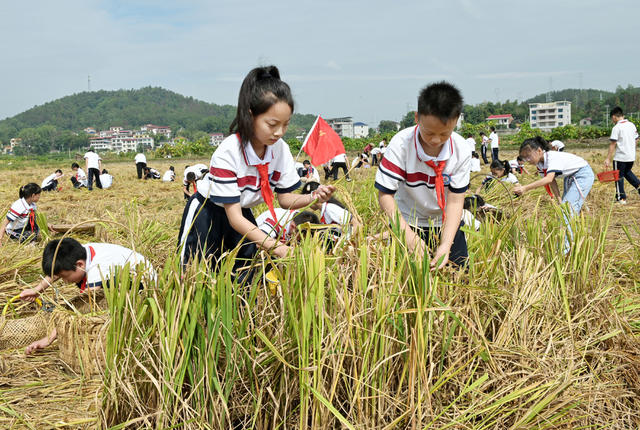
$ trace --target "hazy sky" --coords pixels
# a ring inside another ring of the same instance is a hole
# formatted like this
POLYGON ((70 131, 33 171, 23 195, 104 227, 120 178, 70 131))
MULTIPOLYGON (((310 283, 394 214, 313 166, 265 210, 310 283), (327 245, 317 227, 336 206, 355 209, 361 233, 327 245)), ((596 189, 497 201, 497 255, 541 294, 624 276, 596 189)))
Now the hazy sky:
POLYGON ((0 3, 0 38, 2 42, 0 76, 0 118, 10 117, 31 107, 87 89, 87 76, 91 75, 91 90, 160 86, 185 95, 220 104, 236 104, 241 79, 254 65, 275 63, 295 94, 297 112, 336 116, 350 116, 375 126, 382 119, 399 120, 408 109, 413 109, 419 88, 434 80, 448 79, 461 89, 467 103, 526 98, 551 89, 582 88, 614 89, 618 85, 640 85, 640 0, 510 1, 505 0, 387 1, 225 1, 207 0, 155 1, 39 0, 18 2, 5 0, 0 3))

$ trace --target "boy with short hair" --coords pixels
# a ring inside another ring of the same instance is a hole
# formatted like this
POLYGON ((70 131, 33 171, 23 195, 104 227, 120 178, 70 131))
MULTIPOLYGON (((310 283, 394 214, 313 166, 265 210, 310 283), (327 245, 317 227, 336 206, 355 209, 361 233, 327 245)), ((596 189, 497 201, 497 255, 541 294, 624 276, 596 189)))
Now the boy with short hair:
POLYGON ((94 177, 96 182, 96 186, 101 189, 103 188, 102 184, 100 180, 100 176, 102 167, 101 161, 101 157, 95 152, 90 148, 84 155, 85 162, 88 175, 88 189, 90 192, 93 188, 94 177))
POLYGON ((134 159, 136 166, 137 173, 138 179, 142 179, 144 170, 146 167, 147 160, 145 154, 141 152, 137 154, 136 155, 134 159))
MULTIPOLYGON (((21 300, 34 301, 47 287, 60 278, 69 283, 75 283, 83 293, 86 289, 108 287, 110 278, 116 270, 125 267, 128 263, 130 271, 134 271, 138 268, 143 269, 147 281, 154 280, 156 275, 152 266, 142 255, 120 245, 104 243, 89 243, 85 245, 80 244, 77 240, 68 237, 58 240, 52 240, 46 246, 43 252, 42 267, 45 277, 36 287, 23 290, 20 295, 21 300)), ((25 352, 29 354, 46 347, 56 338, 57 334, 55 328, 49 335, 33 343, 27 347, 25 352)))
POLYGON ((300 178, 303 183, 310 182, 315 182, 319 183, 320 179, 319 175, 317 171, 311 164, 309 160, 304 160, 302 164, 304 169, 303 171, 304 175, 300 178))
POLYGON ((57 169, 54 173, 46 177, 43 181, 41 185, 42 191, 54 191, 58 190, 58 182, 59 178, 63 176, 63 173, 61 169, 57 169))
POLYGON ((485 133, 484 132, 480 132, 481 140, 481 153, 483 161, 484 164, 488 164, 487 152, 487 148, 489 140, 485 133))
POLYGON ((87 187, 87 177, 83 169, 81 169, 78 163, 74 162, 71 166, 72 170, 73 170, 74 174, 70 179, 75 189, 76 188, 87 187))
POLYGON ((463 99, 458 89, 446 82, 439 82, 426 87, 419 93, 416 126, 399 131, 391 140, 376 175, 375 186, 379 191, 379 205, 392 224, 398 220, 408 246, 420 257, 424 256, 425 248, 435 246, 440 236, 439 244, 434 253, 431 266, 441 268, 450 260, 457 265, 465 265, 468 255, 465 234, 460 230, 465 191, 469 188, 471 150, 463 137, 453 132, 462 111, 463 99))
POLYGON ((638 137, 638 133, 634 124, 624 118, 623 110, 619 107, 614 107, 611 112, 611 118, 614 125, 610 138, 610 144, 607 157, 604 162, 605 169, 609 169, 613 157, 613 169, 619 171, 619 179, 616 183, 616 201, 621 204, 626 204, 626 194, 624 190, 624 182, 625 178, 640 194, 640 181, 632 171, 636 156, 636 144, 638 137))
POLYGON ((491 132, 489 136, 489 140, 491 149, 492 161, 497 160, 499 160, 499 139, 498 135, 494 126, 490 127, 491 132))

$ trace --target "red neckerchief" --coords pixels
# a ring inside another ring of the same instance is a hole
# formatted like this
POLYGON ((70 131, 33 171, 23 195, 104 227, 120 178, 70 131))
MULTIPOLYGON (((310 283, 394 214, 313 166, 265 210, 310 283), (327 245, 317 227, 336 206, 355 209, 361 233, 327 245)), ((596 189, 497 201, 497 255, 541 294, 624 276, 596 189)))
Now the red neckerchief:
MULTIPOLYGON (((544 187, 546 191, 551 198, 555 198, 554 197, 553 193, 549 184, 548 184, 544 186, 544 187)), ((545 177, 547 174, 547 169, 541 168, 543 169, 538 168, 538 170, 542 172, 545 177)), ((544 157, 546 158, 547 155, 545 151, 544 157)))
MULTIPOLYGON (((83 279, 79 284, 80 292, 84 292, 86 290, 87 286, 87 274, 85 270, 85 275, 83 279)), ((95 256, 95 251, 93 247, 89 246, 90 256, 92 261, 95 256)), ((88 268, 88 265, 86 265, 86 268, 88 268)))
MULTIPOLYGON (((258 169, 259 177, 259 181, 260 185, 261 195, 264 201, 267 205, 272 216, 274 220, 278 219, 274 209, 273 202, 273 192, 271 189, 269 182, 269 163, 267 163, 254 165, 258 169)), ((237 133, 237 137, 241 144, 242 144, 241 136, 237 133)), ((248 158, 242 152, 245 158, 245 162, 249 165, 248 158)))
POLYGON ((31 229, 31 231, 35 231, 35 211, 32 209, 30 209, 29 216, 29 222, 31 229))
POLYGON ((436 175, 435 182, 435 187, 438 205, 442 212, 442 217, 443 223, 445 220, 445 198, 444 179, 442 173, 446 165, 447 160, 436 161, 435 163, 433 160, 429 160, 424 163, 430 167, 434 170, 436 175))

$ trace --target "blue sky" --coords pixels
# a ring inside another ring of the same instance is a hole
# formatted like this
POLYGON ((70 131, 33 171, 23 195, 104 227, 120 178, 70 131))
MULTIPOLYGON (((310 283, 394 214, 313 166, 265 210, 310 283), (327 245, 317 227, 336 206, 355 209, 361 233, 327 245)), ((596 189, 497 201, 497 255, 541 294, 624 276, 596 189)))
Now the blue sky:
POLYGON ((0 118, 12 116, 31 107, 87 89, 87 75, 91 75, 92 90, 159 86, 217 104, 235 104, 241 79, 254 65, 275 63, 294 92, 298 112, 336 116, 350 116, 375 126, 381 119, 400 119, 408 109, 413 109, 419 89, 433 80, 447 79, 459 87, 468 103, 525 98, 553 89, 585 87, 613 90, 619 85, 640 85, 637 19, 640 15, 640 1, 605 2, 590 0, 560 2, 544 0, 534 2, 451 0, 447 2, 419 1, 338 1, 312 2, 307 0, 255 2, 187 0, 182 2, 69 0, 58 2, 36 0, 31 2, 2 2, 0 36, 3 41, 3 65, 0 69, 0 118))

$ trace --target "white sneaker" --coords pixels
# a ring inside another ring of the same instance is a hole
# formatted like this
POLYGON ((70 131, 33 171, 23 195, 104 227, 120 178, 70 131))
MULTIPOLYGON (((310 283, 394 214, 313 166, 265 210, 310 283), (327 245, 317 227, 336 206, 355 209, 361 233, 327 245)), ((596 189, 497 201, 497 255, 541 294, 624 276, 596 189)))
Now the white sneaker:
POLYGON ((616 202, 621 205, 626 205, 627 203, 626 199, 621 199, 616 202))

